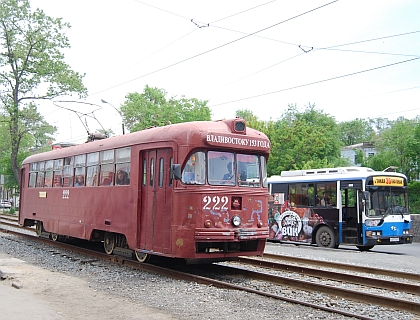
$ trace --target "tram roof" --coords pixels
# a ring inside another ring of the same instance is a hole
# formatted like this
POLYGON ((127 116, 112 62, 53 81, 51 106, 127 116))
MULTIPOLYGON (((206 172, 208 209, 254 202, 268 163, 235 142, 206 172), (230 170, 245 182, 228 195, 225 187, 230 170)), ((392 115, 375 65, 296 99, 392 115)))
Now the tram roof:
MULTIPOLYGON (((177 143, 179 145, 188 145, 199 142, 205 147, 203 139, 208 133, 219 134, 223 134, 234 137, 244 137, 262 140, 269 142, 267 136, 263 133, 247 126, 243 132, 235 132, 234 125, 239 120, 245 121, 239 118, 234 119, 228 119, 213 121, 195 121, 150 128, 120 136, 117 136, 85 143, 74 146, 49 151, 29 156, 23 162, 23 164, 50 159, 54 159, 68 157, 74 155, 130 146, 150 143, 169 142, 177 143)), ((262 152, 264 150, 255 148, 262 152)), ((269 149, 264 151, 269 152, 269 149)))
POLYGON ((284 171, 279 175, 275 175, 268 178, 268 183, 297 182, 306 182, 325 181, 346 180, 363 179, 370 176, 381 176, 398 177, 407 178, 404 174, 394 172, 380 171, 376 171, 370 168, 364 167, 340 167, 336 168, 328 168, 304 170, 298 170, 284 171))

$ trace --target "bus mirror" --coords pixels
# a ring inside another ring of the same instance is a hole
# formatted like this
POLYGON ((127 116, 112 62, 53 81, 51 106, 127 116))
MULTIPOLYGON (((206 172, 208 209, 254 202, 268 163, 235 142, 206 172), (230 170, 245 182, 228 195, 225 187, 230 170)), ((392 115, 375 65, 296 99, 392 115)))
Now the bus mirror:
POLYGON ((363 200, 367 201, 368 203, 370 200, 370 193, 368 191, 364 191, 363 194, 363 200))
POLYGON ((181 165, 179 164, 172 164, 171 170, 171 174, 173 178, 174 179, 176 180, 180 180, 182 176, 181 175, 181 165))

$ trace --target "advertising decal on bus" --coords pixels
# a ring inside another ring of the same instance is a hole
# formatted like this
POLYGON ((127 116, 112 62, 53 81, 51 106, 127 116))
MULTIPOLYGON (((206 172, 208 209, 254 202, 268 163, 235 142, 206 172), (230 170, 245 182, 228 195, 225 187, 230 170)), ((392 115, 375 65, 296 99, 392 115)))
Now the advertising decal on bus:
POLYGON ((289 202, 289 200, 285 200, 282 204, 278 202, 278 199, 284 199, 284 194, 274 194, 275 203, 280 204, 280 212, 278 206, 273 206, 269 215, 270 234, 269 238, 273 238, 279 240, 306 242, 310 243, 312 238, 312 232, 317 225, 324 222, 323 217, 313 212, 312 208, 297 208, 293 202, 289 202))

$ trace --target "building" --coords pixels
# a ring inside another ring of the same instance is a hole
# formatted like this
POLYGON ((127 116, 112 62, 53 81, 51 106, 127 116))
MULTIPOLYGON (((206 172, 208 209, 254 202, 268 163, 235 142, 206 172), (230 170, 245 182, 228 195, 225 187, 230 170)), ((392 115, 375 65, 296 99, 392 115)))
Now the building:
POLYGON ((375 149, 373 144, 368 142, 362 142, 364 143, 360 143, 344 147, 341 150, 341 157, 346 158, 350 161, 350 165, 355 166, 360 166, 361 164, 356 162, 356 156, 358 151, 362 151, 363 155, 363 158, 367 158, 371 156, 373 156, 377 154, 376 149, 375 149))

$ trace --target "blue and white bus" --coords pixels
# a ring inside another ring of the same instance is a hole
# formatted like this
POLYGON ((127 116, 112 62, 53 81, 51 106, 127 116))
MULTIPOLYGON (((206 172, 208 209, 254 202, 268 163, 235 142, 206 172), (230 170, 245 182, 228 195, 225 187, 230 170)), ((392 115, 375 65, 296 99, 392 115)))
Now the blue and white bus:
POLYGON ((269 241, 315 244, 322 247, 336 248, 340 245, 355 245, 362 251, 371 249, 376 245, 405 244, 412 243, 411 220, 409 212, 407 188, 407 179, 405 175, 393 172, 377 171, 363 167, 344 167, 307 170, 283 171, 280 176, 273 176, 268 179, 270 196, 269 201, 269 241))

